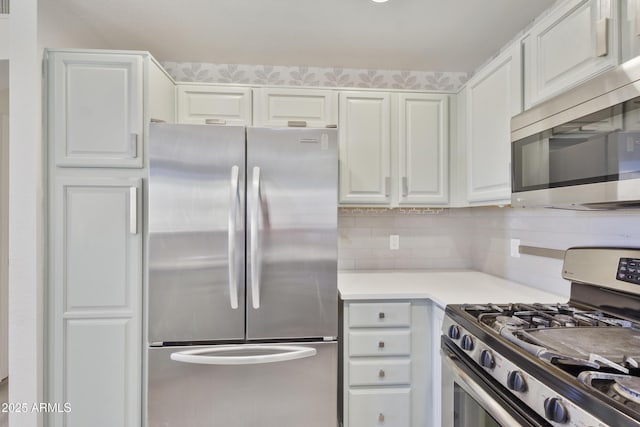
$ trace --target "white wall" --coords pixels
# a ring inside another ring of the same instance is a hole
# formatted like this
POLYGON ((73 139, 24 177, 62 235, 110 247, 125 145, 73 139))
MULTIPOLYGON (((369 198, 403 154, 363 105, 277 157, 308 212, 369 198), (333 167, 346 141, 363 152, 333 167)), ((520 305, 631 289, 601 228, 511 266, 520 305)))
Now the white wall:
MULTIPOLYGON (((40 49, 49 48, 93 48, 106 49, 113 48, 106 43, 92 28, 90 24, 79 18, 69 14, 69 12, 51 0, 38 0, 38 41, 40 49), (73 20, 73 25, 67 24, 73 20)), ((126 49, 126 45, 114 48, 126 49)))
MULTIPOLYGON (((10 101, 11 105, 10 124, 9 267, 9 374, 10 378, 9 402, 43 402, 43 395, 43 332, 42 314, 43 274, 42 240, 43 220, 41 138, 41 55, 38 50, 37 29, 37 0, 21 0, 12 2, 10 25, 10 101)), ((37 413, 13 413, 9 413, 9 425, 13 427, 38 427, 42 425, 42 415, 37 413)))

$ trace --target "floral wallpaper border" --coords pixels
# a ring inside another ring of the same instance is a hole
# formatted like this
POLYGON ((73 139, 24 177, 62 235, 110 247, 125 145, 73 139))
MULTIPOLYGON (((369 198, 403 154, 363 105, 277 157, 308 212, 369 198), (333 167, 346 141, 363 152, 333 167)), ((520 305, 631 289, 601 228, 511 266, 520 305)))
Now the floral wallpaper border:
POLYGON ((360 69, 317 67, 295 66, 284 66, 174 62, 162 62, 163 66, 176 81, 185 82, 197 82, 299 86, 376 88, 422 90, 433 90, 447 92, 456 92, 469 78, 471 74, 464 72, 438 72, 360 69))
POLYGON ((340 215, 380 216, 392 216, 401 215, 414 216, 437 215, 449 215, 449 208, 389 208, 379 207, 381 208, 373 207, 339 207, 338 211, 340 215))

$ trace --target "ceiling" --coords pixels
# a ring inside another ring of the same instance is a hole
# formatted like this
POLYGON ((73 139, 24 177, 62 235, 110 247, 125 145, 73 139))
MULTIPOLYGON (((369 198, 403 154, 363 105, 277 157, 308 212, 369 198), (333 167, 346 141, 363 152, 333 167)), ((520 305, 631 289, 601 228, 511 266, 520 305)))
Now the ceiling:
POLYGON ((429 71, 473 71, 556 0, 391 0, 387 3, 374 3, 369 0, 123 0, 48 0, 65 14, 64 26, 86 23, 109 48, 148 50, 160 61, 225 63, 230 64, 295 65, 375 69, 429 71))

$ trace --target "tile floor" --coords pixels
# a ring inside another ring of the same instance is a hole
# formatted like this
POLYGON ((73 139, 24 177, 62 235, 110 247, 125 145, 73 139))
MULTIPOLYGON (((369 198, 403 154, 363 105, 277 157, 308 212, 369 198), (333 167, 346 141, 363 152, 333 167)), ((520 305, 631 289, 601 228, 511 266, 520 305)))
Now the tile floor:
MULTIPOLYGON (((0 404, 8 402, 8 378, 7 380, 0 382, 0 404)), ((8 427, 8 413, 0 411, 0 427, 8 427)))

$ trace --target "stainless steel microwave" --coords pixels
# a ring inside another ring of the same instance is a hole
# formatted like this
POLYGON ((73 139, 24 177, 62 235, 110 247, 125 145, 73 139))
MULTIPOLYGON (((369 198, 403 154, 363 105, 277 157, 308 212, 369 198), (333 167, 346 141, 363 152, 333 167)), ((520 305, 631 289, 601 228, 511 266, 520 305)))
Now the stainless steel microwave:
POLYGON ((511 121, 511 135, 512 205, 519 207, 550 207, 580 209, 607 209, 640 207, 640 56, 623 64, 569 91, 513 117, 511 121))

